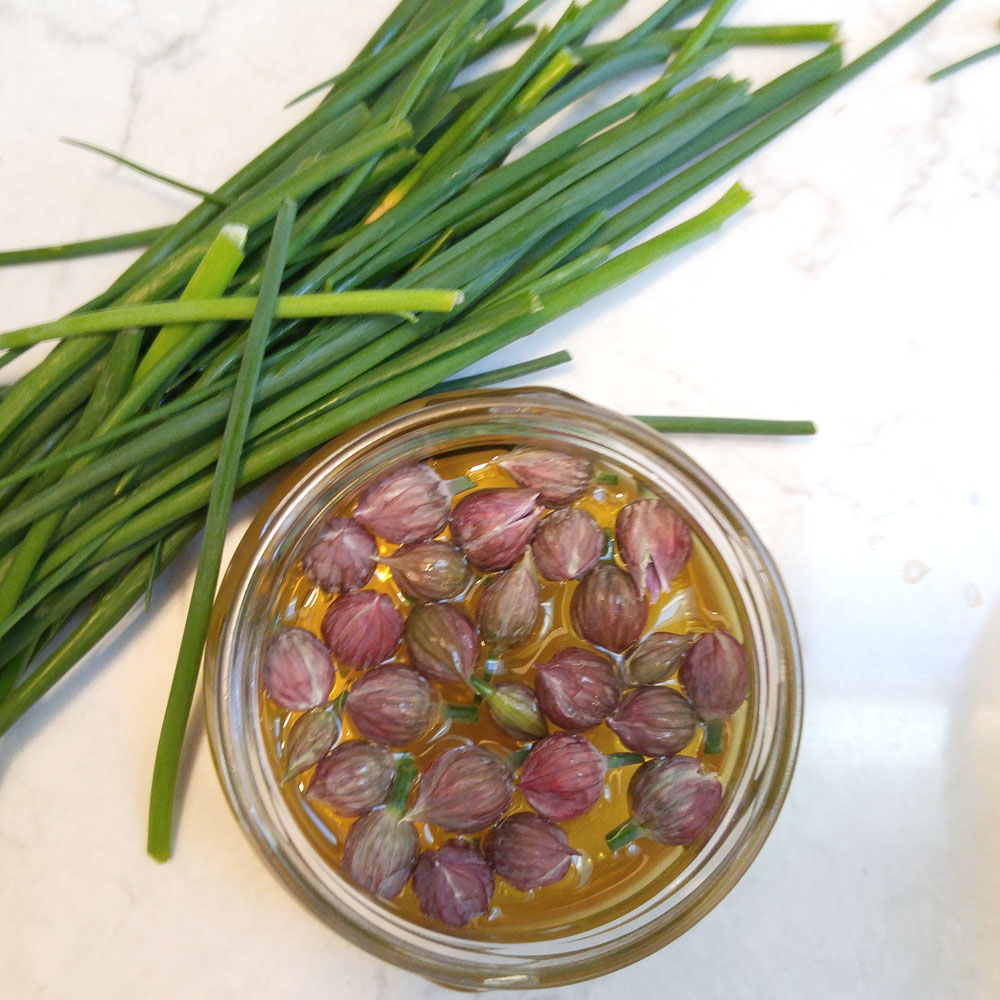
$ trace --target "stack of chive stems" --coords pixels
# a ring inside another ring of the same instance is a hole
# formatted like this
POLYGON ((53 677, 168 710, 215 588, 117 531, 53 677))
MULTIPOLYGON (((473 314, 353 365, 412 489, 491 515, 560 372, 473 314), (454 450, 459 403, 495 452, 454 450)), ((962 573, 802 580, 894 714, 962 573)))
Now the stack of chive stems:
MULTIPOLYGON (((173 226, 62 246, 0 254, 0 266, 143 246, 148 249, 103 293, 63 320, 0 335, 0 367, 39 341, 59 341, 45 359, 2 391, 0 406, 0 734, 12 725, 150 591, 153 581, 209 520, 196 587, 159 746, 151 803, 150 852, 163 861, 169 856, 178 761, 207 627, 204 612, 214 591, 231 496, 364 419, 421 394, 500 381, 565 361, 563 353, 469 378, 457 373, 717 229, 750 200, 737 183, 708 208, 656 235, 636 239, 813 109, 941 13, 951 0, 938 0, 864 55, 844 65, 835 25, 741 26, 724 23, 735 0, 670 0, 617 40, 594 43, 591 36, 628 1, 597 0, 571 5, 544 31, 528 20, 542 0, 526 0, 506 12, 502 0, 402 0, 347 69, 315 89, 324 96, 298 124, 212 193, 173 226), (759 89, 710 71, 713 62, 735 46, 816 43, 819 51, 759 89), (563 111, 585 101, 589 111, 528 152, 511 158, 512 149, 563 111), (606 86, 645 70, 647 85, 613 101, 602 100, 606 86), (484 57, 522 46, 508 68, 479 73, 484 57)), ((652 426, 675 431, 802 433, 802 424, 647 417, 652 426)))

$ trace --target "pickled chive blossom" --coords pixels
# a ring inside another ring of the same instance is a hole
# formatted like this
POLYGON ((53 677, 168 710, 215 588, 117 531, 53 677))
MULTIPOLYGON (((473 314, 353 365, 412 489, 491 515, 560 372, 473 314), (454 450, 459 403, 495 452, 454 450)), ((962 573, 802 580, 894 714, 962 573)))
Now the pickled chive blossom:
POLYGON ((413 871, 412 884, 422 913, 426 916, 454 927, 463 927, 476 918, 488 913, 495 889, 495 874, 478 848, 468 841, 453 839, 446 842, 440 849, 421 852, 413 871))
POLYGON ((690 528, 687 523, 673 508, 661 499, 641 499, 626 505, 617 515, 615 533, 618 548, 640 593, 647 591, 651 600, 657 600, 661 594, 669 590, 673 579, 689 560, 692 552, 692 540, 690 528))
POLYGON ((509 815, 487 835, 482 846, 487 860, 499 876, 521 891, 536 889, 562 880, 568 872, 574 859, 579 853, 570 846, 566 832, 554 823, 532 813, 523 812, 509 815))
POLYGON ((382 898, 390 899, 398 895, 406 886, 420 849, 419 835, 413 823, 403 820, 390 809, 380 809, 368 813, 355 821, 349 831, 345 842, 342 864, 347 875, 362 888, 382 898))
POLYGON ((451 492, 447 484, 434 470, 424 463, 415 463, 390 472, 362 491, 354 515, 357 521, 388 541, 400 544, 426 540, 438 534, 446 524, 451 508, 451 492))
POLYGON ((285 772, 282 780, 288 780, 320 761, 330 750, 338 738, 341 730, 339 706, 331 702, 310 709, 302 714, 293 724, 289 732, 285 747, 285 772))
POLYGON ((463 610, 453 604, 436 603, 417 606, 410 610, 404 629, 404 639, 410 664, 429 680, 447 683, 466 681, 476 667, 480 650, 480 645, 475 626, 463 610))
POLYGON ((535 562, 541 575, 551 581, 565 581, 579 578, 598 564, 606 549, 606 538, 594 519, 588 512, 579 508, 570 508, 553 512, 542 520, 531 546, 535 562))
POLYGON ((513 451, 499 460, 498 464, 505 469, 518 484, 537 491, 540 502, 549 507, 561 507, 580 499, 588 490, 593 480, 593 468, 588 460, 562 452, 535 448, 521 448, 513 451))
POLYGON ((618 706, 621 688, 614 664, 609 658, 593 650, 565 647, 557 652, 551 660, 537 665, 536 688, 540 707, 546 716, 559 727, 572 731, 590 729, 604 721, 618 706))
POLYGON ((388 596, 367 590, 343 595, 332 602, 322 620, 321 629, 324 641, 339 665, 346 670, 364 670, 388 659, 400 644, 404 627, 404 619, 388 596))
POLYGON ((521 557, 533 536, 543 511, 536 503, 538 496, 537 491, 521 489, 485 489, 468 494, 459 501, 452 513, 450 524, 452 535, 473 566, 486 571, 496 571, 509 568, 521 557))
POLYGON ((541 612, 539 581, 530 549, 526 549, 523 556, 514 567, 492 579, 485 589, 477 608, 477 624, 484 642, 490 647, 501 650, 515 646, 527 639, 534 629, 541 612))
POLYGON ((575 734, 557 733, 538 742, 525 759, 517 785, 518 789, 536 812, 552 821, 567 821, 583 815, 592 808, 603 792, 607 765, 605 758, 588 740, 575 734))
POLYGON ((406 746, 419 738, 438 717, 439 697, 430 683, 414 670, 398 664, 387 664, 368 671, 355 682, 349 690, 346 701, 347 712, 355 726, 365 737, 375 743, 395 747, 406 746))
POLYGON ((319 761, 306 790, 307 797, 323 802, 340 815, 351 817, 364 815, 385 802, 391 790, 396 774, 393 756, 386 748, 361 740, 351 740, 341 744, 319 761))
POLYGON ((335 671, 328 649, 308 631, 300 628, 291 628, 278 633, 268 645, 264 657, 262 678, 265 691, 272 700, 284 708, 294 711, 305 711, 326 701, 334 687, 335 671))
POLYGON ((578 635, 596 645, 615 652, 622 652, 635 643, 645 629, 648 613, 648 603, 627 573, 612 564, 601 564, 589 572, 575 589, 571 601, 571 617, 573 626, 578 635))
POLYGON ((690 647, 697 639, 699 635, 692 633, 682 634, 665 631, 659 631, 647 635, 628 655, 624 662, 623 669, 626 679, 633 685, 653 685, 664 681, 674 673, 690 647))
POLYGON ((352 518, 331 518, 322 527, 303 557, 303 568, 308 579, 327 593, 335 594, 345 591, 358 590, 370 580, 374 570, 377 553, 377 546, 374 537, 352 518))
POLYGON ((650 686, 637 688, 626 693, 614 714, 606 722, 627 748, 648 757, 668 756, 677 753, 690 743, 698 728, 698 720, 693 708, 684 696, 671 688, 650 686))
POLYGON ((444 541, 433 540, 424 542, 410 543, 399 548, 383 561, 390 569, 393 579, 405 597, 411 600, 428 602, 443 601, 460 596, 467 588, 472 578, 472 574, 463 556, 455 547, 444 541))

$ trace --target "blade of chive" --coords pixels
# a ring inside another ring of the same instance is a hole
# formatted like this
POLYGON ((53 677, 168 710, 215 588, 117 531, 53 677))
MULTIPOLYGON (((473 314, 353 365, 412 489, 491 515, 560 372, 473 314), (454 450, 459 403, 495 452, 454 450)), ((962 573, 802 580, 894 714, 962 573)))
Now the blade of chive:
POLYGON ((1000 53, 1000 43, 986 48, 938 70, 928 76, 928 81, 935 82, 963 69, 1000 53))
POLYGON ((563 350, 533 359, 459 378, 444 381, 429 391, 429 394, 437 394, 451 391, 460 391, 487 386, 523 377, 570 362, 572 358, 568 351, 563 350))
POLYGON ((172 227, 164 226, 67 243, 57 244, 7 251, 0 251, 0 266, 10 266, 77 258, 139 248, 148 246, 172 227))
POLYGON ((734 434, 749 435, 813 435, 817 432, 814 423, 809 421, 753 419, 754 418, 719 418, 684 416, 649 416, 644 415, 636 418, 654 429, 664 433, 734 434))

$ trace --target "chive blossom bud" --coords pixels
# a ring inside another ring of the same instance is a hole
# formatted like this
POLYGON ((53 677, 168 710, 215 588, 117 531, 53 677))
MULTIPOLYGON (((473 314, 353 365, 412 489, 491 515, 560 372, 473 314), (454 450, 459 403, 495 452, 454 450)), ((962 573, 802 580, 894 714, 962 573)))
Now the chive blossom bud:
POLYGON ((516 740, 529 741, 547 736, 548 728, 540 710, 534 690, 528 685, 517 682, 501 682, 491 687, 477 678, 472 678, 472 686, 483 698, 491 717, 498 727, 516 740))
POLYGON ((491 648, 504 649, 517 645, 527 639, 535 627, 541 609, 539 584, 530 549, 526 549, 524 555, 513 568, 493 579, 487 586, 477 606, 477 623, 483 639, 491 648))
POLYGON ((616 519, 615 532, 619 550, 640 592, 648 591, 652 600, 657 600, 661 594, 669 590, 672 580, 688 561, 692 552, 691 530, 686 521, 662 499, 641 499, 628 504, 619 511, 616 519))
POLYGON ((284 749, 285 771, 281 781, 286 781, 299 774, 319 761, 329 752, 339 736, 341 727, 339 705, 333 702, 329 702, 310 709, 302 714, 290 727, 284 749))
POLYGON ((521 891, 528 891, 560 881, 570 869, 572 859, 580 853, 569 847, 567 833, 552 822, 532 813, 522 812, 507 817, 485 836, 484 854, 497 874, 521 891))
POLYGON ((404 625, 403 618, 388 596, 368 590, 343 595, 332 602, 321 622, 321 631, 325 642, 342 668, 357 670, 363 670, 382 662, 392 655, 400 643, 404 625))
POLYGON ((590 650, 566 647, 558 651, 549 662, 537 664, 536 688, 539 704, 545 715, 557 725, 564 729, 576 731, 588 729, 597 725, 615 711, 620 697, 620 684, 613 664, 606 656, 590 650))
POLYGON ((390 567, 394 580, 402 593, 411 600, 428 602, 441 601, 456 597, 463 593, 471 580, 471 572, 460 552, 446 541, 432 541, 412 543, 401 547, 382 561, 390 567))
POLYGON ((570 504, 584 495, 590 487, 593 477, 593 468, 587 460, 561 452, 534 448, 518 448, 505 456, 497 462, 521 486, 538 491, 541 502, 550 507, 561 507, 570 504))
POLYGON ((697 633, 679 634, 665 631, 651 633, 630 653, 624 664, 624 672, 629 683, 636 685, 651 685, 666 680, 675 670, 686 652, 697 639, 697 633))
POLYGON ((454 927, 463 927, 476 917, 485 915, 489 910, 495 887, 495 876, 478 848, 470 842, 452 838, 439 849, 421 852, 413 871, 412 883, 422 914, 454 927))
POLYGON ((475 668, 479 655, 480 645, 475 626, 463 611, 455 605, 439 603, 418 606, 412 609, 406 621, 404 632, 405 641, 411 665, 429 680, 447 683, 467 680, 475 668))
POLYGON ((627 748, 648 757, 656 757, 672 755, 683 749, 692 740, 698 727, 698 720, 689 702, 675 690, 665 687, 641 687, 627 692, 621 704, 607 723, 627 748))
POLYGON ((376 743, 387 746, 404 746, 419 738, 438 717, 439 699, 433 687, 413 669, 397 664, 387 664, 369 671, 356 681, 347 695, 346 708, 355 726, 363 736, 376 743))
POLYGON ((307 797, 317 799, 327 804, 337 813, 344 816, 362 816, 385 802, 392 787, 395 776, 395 765, 391 753, 384 748, 361 740, 351 740, 340 745, 319 762, 306 790, 307 797))
POLYGON ((446 524, 451 506, 451 493, 446 482, 427 464, 417 463, 396 469, 362 490, 354 516, 357 520, 381 537, 398 544, 427 540, 438 534, 446 524))
POLYGON ((735 712, 745 700, 749 692, 749 673, 747 653, 743 646, 728 632, 720 630, 702 634, 688 651, 680 670, 680 680, 698 715, 706 722, 724 718, 735 712))
POLYGON ((327 520, 303 557, 303 567, 306 577, 314 584, 326 592, 333 594, 361 589, 372 576, 378 546, 371 534, 352 518, 334 518, 327 520))
POLYGON ((571 601, 571 621, 578 634, 595 645, 620 653, 636 642, 644 630, 648 615, 648 604, 628 575, 614 564, 601 564, 589 572, 575 589, 571 601))
POLYGON ((451 515, 451 528, 453 537, 474 566, 488 572, 505 569, 513 565, 520 557, 533 536, 542 512, 535 502, 538 496, 537 491, 522 489, 492 489, 474 491, 459 501, 451 515))
POLYGON ((586 813, 598 800, 603 792, 607 763, 604 756, 583 737, 568 733, 557 733, 537 742, 525 760, 518 782, 518 788, 532 807, 541 815, 556 822, 573 819, 586 813))
POLYGON ((318 639, 304 629, 292 628, 281 632, 271 640, 265 652, 262 681, 268 696, 281 707, 294 711, 303 711, 326 702, 331 692, 335 677, 335 670, 328 651, 318 639))
POLYGON ((578 579, 599 563, 606 547, 606 540, 604 534, 592 516, 582 509, 572 508, 555 512, 542 520, 532 544, 532 551, 539 570, 546 579, 554 581, 578 579))
POLYGON ((390 809, 378 809, 363 816, 352 825, 346 838, 342 862, 344 870, 351 879, 363 888, 385 899, 391 899, 402 891, 408 880, 419 851, 419 836, 413 823, 402 820, 390 809))

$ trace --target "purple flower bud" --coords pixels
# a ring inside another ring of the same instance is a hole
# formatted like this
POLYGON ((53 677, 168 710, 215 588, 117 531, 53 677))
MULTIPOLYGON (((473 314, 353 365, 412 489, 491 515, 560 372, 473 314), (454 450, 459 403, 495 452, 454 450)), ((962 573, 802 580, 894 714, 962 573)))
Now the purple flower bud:
POLYGON ((697 638, 696 633, 680 634, 664 631, 653 633, 646 637, 627 658, 624 664, 625 676, 632 685, 652 685, 667 679, 674 671, 684 655, 697 638))
POLYGON ((538 742, 528 755, 522 767, 518 788, 532 807, 541 815, 555 822, 573 819, 584 814, 595 804, 602 794, 607 766, 604 756, 583 737, 568 733, 556 733, 538 742))
POLYGON ((452 535, 473 565, 485 571, 495 571, 508 568, 518 560, 533 536, 542 512, 536 505, 537 492, 525 489, 489 489, 470 493, 457 503, 451 517, 452 535))
POLYGON ((343 869, 351 879, 363 888, 385 899, 392 899, 405 887, 419 852, 419 837, 414 824, 399 819, 391 810, 379 809, 361 817, 351 827, 346 838, 342 862, 343 869))
POLYGON ((502 730, 515 739, 523 741, 531 741, 547 736, 548 728, 539 708, 535 693, 530 686, 516 682, 501 682, 482 692, 491 718, 502 730))
POLYGON ((439 849, 422 852, 413 871, 413 888, 423 914, 454 927, 463 927, 476 917, 488 913, 494 891, 495 875, 476 846, 466 841, 451 839, 439 849))
POLYGON ((342 668, 358 670, 366 669, 387 659, 399 646, 405 621, 388 596, 368 590, 343 595, 332 602, 321 622, 321 632, 327 645, 342 668))
POLYGON ((542 521, 532 544, 532 551, 539 570, 546 579, 557 581, 578 579, 598 563, 606 548, 606 540, 604 534, 592 516, 582 509, 573 508, 552 513, 542 521))
POLYGON ((537 664, 536 688, 539 704, 545 715, 557 725, 565 729, 576 731, 587 729, 597 725, 615 711, 620 697, 620 685, 613 663, 606 657, 592 650, 566 647, 558 651, 549 662, 537 664))
POLYGON ((386 801, 396 775, 392 754, 386 749, 361 740, 351 740, 338 746, 318 764, 306 791, 308 797, 321 800, 339 814, 345 816, 362 816, 386 801))
POLYGON ((511 803, 513 792, 513 779, 509 766, 490 751, 473 745, 460 745, 444 751, 430 765, 420 778, 415 802, 406 818, 434 823, 446 830, 465 833, 479 831, 496 823, 511 803))
POLYGON ((325 523, 303 557, 303 566, 306 577, 314 584, 329 593, 336 594, 342 592, 358 590, 368 582, 372 575, 378 548, 373 537, 352 518, 340 518, 334 517, 325 523))
POLYGON ((680 680, 698 715, 707 721, 725 718, 738 709, 749 693, 749 673, 747 653, 743 646, 725 630, 700 635, 689 650, 680 669, 680 680))
POLYGON ((362 491, 354 515, 357 520, 377 534, 391 542, 402 544, 431 538, 442 530, 447 521, 451 506, 451 493, 445 481, 427 464, 418 463, 402 467, 382 477, 362 491))
POLYGON ((471 675, 477 664, 480 646, 475 626, 464 612, 456 605, 439 603, 415 606, 407 618, 404 633, 410 664, 430 680, 445 683, 464 681, 471 675))
POLYGON ((648 757, 668 756, 676 753, 689 744, 698 727, 698 721, 688 701, 675 690, 664 687, 641 687, 627 692, 618 709, 607 723, 627 748, 648 757))
POLYGON ((647 589, 652 600, 657 600, 662 593, 668 591, 672 580, 689 559, 692 551, 692 541, 690 527, 678 513, 664 501, 656 499, 641 499, 628 504, 619 511, 616 519, 615 532, 619 550, 640 593, 647 589))
POLYGON ((628 798, 633 820, 647 837, 669 846, 685 845, 697 840, 709 826, 721 802, 722 786, 717 776, 704 768, 698 760, 684 756, 648 760, 636 770, 629 785, 628 798))
POLYGON ((569 847, 567 833, 553 823, 532 813, 523 812, 510 815, 486 835, 484 846, 485 856, 496 872, 518 890, 528 891, 560 881, 568 872, 573 857, 580 853, 569 847))
POLYGON ((447 600, 463 593, 470 582, 472 574, 460 552, 446 541, 428 541, 414 543, 401 547, 383 561, 391 570, 395 582, 404 595, 412 600, 430 602, 447 600))
POLYGON ((387 746, 404 746, 418 739, 438 717, 438 696, 430 684, 414 670, 397 664, 387 664, 367 672, 354 683, 347 696, 346 707, 356 728, 369 740, 387 746))
POLYGON ((617 652, 623 651, 637 641, 645 628, 648 615, 648 603, 625 572, 613 564, 601 564, 589 572, 575 589, 571 601, 571 620, 578 634, 595 645, 617 652))
POLYGON ((561 452, 532 448, 519 448, 500 459, 497 464, 504 468, 520 486, 538 491, 541 502, 550 507, 560 507, 568 505, 583 496, 591 486, 593 471, 590 461, 561 452))
POLYGON ((263 683, 268 696, 281 707, 295 711, 303 711, 323 703, 328 699, 334 685, 335 671, 328 651, 318 639, 304 629, 292 628, 281 632, 271 640, 265 653, 263 668, 263 683))
POLYGON ((539 584, 530 549, 527 549, 518 563, 511 569, 493 579, 486 588, 477 606, 477 623, 483 639, 491 648, 504 649, 517 645, 529 637, 535 626, 541 609, 539 584))
POLYGON ((338 708, 333 702, 314 707, 303 713, 291 726, 285 743, 284 754, 286 765, 282 781, 287 781, 318 762, 328 753, 340 734, 340 717, 338 708))

